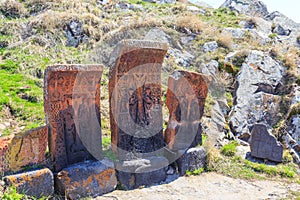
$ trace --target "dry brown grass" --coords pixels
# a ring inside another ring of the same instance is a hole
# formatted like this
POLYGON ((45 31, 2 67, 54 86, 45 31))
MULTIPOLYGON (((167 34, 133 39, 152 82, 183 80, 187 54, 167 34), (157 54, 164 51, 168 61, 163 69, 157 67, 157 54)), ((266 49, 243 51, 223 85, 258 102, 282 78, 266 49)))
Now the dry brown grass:
POLYGON ((232 49, 233 47, 233 43, 232 34, 230 33, 222 33, 218 36, 217 40, 217 44, 218 42, 219 46, 221 46, 228 49, 232 49))
POLYGON ((288 68, 287 73, 295 75, 297 75, 297 64, 300 60, 299 57, 298 53, 299 55, 299 50, 296 48, 289 48, 287 52, 283 57, 283 64, 288 68))
POLYGON ((0 10, 3 14, 3 15, 7 17, 16 18, 23 17, 27 15, 27 11, 24 6, 24 5, 19 2, 15 0, 6 0, 2 2, 0 6, 0 10))
POLYGON ((193 32, 195 32, 197 33, 201 31, 205 28, 205 23, 196 15, 188 15, 179 17, 178 18, 176 21, 177 28, 185 32, 184 30, 187 29, 193 32))

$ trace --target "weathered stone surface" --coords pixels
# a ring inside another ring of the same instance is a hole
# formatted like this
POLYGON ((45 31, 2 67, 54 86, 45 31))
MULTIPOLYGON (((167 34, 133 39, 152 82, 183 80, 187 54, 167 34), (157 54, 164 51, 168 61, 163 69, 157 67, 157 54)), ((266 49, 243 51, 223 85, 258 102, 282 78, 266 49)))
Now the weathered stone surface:
POLYGON ((39 198, 43 196, 49 196, 53 194, 54 192, 54 180, 52 172, 47 168, 42 169, 13 175, 7 176, 4 179, 6 185, 15 187, 18 193, 25 193, 26 195, 33 196, 37 198, 39 198))
POLYGON ((146 185, 147 186, 164 181, 166 178, 166 169, 169 163, 167 159, 163 157, 150 157, 148 158, 131 160, 129 161, 123 161, 116 163, 117 175, 118 180, 121 185, 124 189, 131 189, 146 185))
POLYGON ((250 144, 251 152, 251 156, 259 158, 266 159, 277 162, 282 162, 283 148, 283 146, 277 141, 275 137, 268 132, 267 127, 266 125, 262 124, 255 124, 251 132, 251 140, 250 144))
POLYGON ((71 20, 66 26, 66 35, 67 39, 66 46, 71 46, 78 47, 80 43, 84 43, 87 42, 88 38, 88 36, 84 33, 83 29, 83 25, 80 21, 76 20, 71 20))
POLYGON ((267 8, 267 7, 262 1, 254 0, 227 0, 220 6, 222 7, 226 7, 230 9, 231 10, 237 11, 239 13, 248 15, 252 16, 256 16, 263 17, 269 14, 267 8))
POLYGON ((103 67, 98 65, 57 65, 48 67, 45 72, 44 102, 47 122, 49 123, 50 129, 50 133, 49 146, 54 169, 56 171, 58 171, 70 164, 94 158, 100 159, 102 155, 101 150, 101 138, 100 115, 100 83, 103 67))
POLYGON ((75 164, 68 167, 59 172, 55 178, 56 180, 55 186, 59 193, 65 195, 70 199, 79 199, 83 197, 91 196, 93 197, 101 195, 110 192, 114 190, 117 184, 117 180, 115 174, 115 170, 113 167, 113 163, 106 161, 103 163, 99 161, 93 162, 89 161, 84 163, 75 164))
POLYGON ((203 147, 196 147, 198 148, 194 148, 188 149, 185 153, 184 150, 180 150, 179 153, 183 155, 176 161, 180 175, 185 175, 187 170, 189 171, 193 171, 198 169, 200 168, 204 168, 206 165, 206 158, 207 154, 205 148, 203 147))
POLYGON ((15 135, 13 135, 6 137, 0 138, 0 158, 2 162, 0 164, 0 168, 2 173, 9 172, 15 172, 20 170, 24 167, 30 165, 38 164, 40 165, 45 164, 45 160, 46 160, 45 156, 46 150, 48 143, 48 126, 43 126, 26 132, 15 135))
POLYGON ((110 100, 110 116, 112 139, 112 144, 113 150, 119 154, 119 159, 124 160, 128 159, 127 153, 136 155, 148 153, 159 150, 163 147, 162 121, 162 116, 161 75, 161 68, 164 57, 167 51, 167 44, 152 41, 138 40, 123 40, 118 45, 112 55, 114 63, 111 67, 110 72, 109 92, 110 100))
POLYGON ((208 42, 203 45, 203 51, 206 52, 210 52, 216 50, 218 47, 218 45, 216 41, 211 41, 213 42, 208 42))
POLYGON ((250 52, 245 61, 242 65, 241 69, 236 78, 236 84, 235 91, 233 95, 234 100, 234 104, 229 115, 229 125, 234 134, 245 141, 248 141, 251 129, 255 123, 264 123, 273 126, 277 123, 281 116, 279 111, 281 98, 278 94, 280 93, 285 72, 285 68, 276 61, 264 53, 259 51, 250 51, 250 52))
POLYGON ((200 120, 203 114, 205 101, 208 92, 208 88, 207 84, 205 80, 205 75, 186 71, 176 71, 169 77, 168 84, 168 89, 166 97, 166 104, 170 113, 169 118, 168 126, 165 132, 165 141, 170 149, 186 149, 197 145, 202 143, 202 137, 201 135, 202 131, 201 124, 200 120))

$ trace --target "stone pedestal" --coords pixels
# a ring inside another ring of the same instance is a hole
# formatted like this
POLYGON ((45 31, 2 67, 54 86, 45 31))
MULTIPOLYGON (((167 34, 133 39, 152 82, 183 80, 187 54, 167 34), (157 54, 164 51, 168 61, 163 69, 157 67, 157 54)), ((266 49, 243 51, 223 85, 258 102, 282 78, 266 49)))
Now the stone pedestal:
POLYGON ((123 161, 116 163, 117 177, 120 184, 125 190, 137 188, 141 186, 147 186, 162 182, 162 181, 166 180, 166 169, 168 165, 168 160, 163 157, 150 157, 148 158, 131 160, 129 161, 123 161))
POLYGON ((54 180, 52 172, 49 169, 45 168, 46 169, 42 169, 23 173, 7 176, 4 179, 6 185, 15 187, 18 193, 25 193, 26 195, 33 196, 37 198, 39 198, 43 196, 48 196, 53 195, 54 191, 54 180))
POLYGON ((56 189, 60 194, 64 195, 68 198, 73 199, 78 199, 89 196, 93 197, 101 195, 110 192, 114 190, 117 184, 117 180, 115 174, 115 170, 112 163, 108 161, 87 161, 89 162, 75 164, 64 169, 58 173, 55 179, 55 185, 56 189))

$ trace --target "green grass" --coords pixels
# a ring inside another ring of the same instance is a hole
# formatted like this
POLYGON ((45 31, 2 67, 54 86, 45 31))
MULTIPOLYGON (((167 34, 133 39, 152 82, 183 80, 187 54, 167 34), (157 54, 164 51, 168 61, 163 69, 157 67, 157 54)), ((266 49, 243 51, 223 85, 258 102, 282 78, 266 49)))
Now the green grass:
POLYGON ((44 124, 43 97, 43 90, 39 85, 40 83, 35 80, 31 79, 24 75, 20 74, 14 74, 9 71, 4 70, 0 70, 0 112, 4 106, 9 107, 14 117, 20 121, 24 121, 27 129, 35 128, 40 125, 44 124))
POLYGON ((198 175, 199 175, 205 171, 205 169, 203 168, 198 168, 198 169, 191 171, 187 170, 186 173, 187 176, 195 175, 193 176, 198 175))
POLYGON ((111 144, 111 137, 102 137, 102 148, 104 149, 108 149, 111 144))
POLYGON ((17 193, 16 188, 14 187, 9 187, 6 192, 5 192, 1 198, 1 199, 6 200, 20 200, 24 199, 25 195, 17 193))
POLYGON ((238 145, 239 144, 235 141, 231 141, 230 143, 223 146, 221 150, 221 153, 226 156, 231 156, 231 157, 235 156, 236 152, 237 152, 236 148, 238 145))

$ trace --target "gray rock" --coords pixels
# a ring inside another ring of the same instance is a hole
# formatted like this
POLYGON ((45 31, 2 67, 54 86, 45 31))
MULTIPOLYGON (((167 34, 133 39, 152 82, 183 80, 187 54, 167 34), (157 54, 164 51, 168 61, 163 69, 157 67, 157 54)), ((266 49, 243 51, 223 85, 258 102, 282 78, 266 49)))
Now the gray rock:
POLYGON ((186 51, 181 51, 177 49, 171 48, 169 48, 167 54, 175 59, 175 63, 185 68, 190 67, 188 66, 192 65, 193 59, 194 61, 194 56, 188 52, 186 51))
POLYGON ((277 27, 276 25, 272 32, 278 34, 278 35, 289 36, 291 32, 292 31, 288 29, 284 29, 281 25, 277 25, 277 27))
POLYGON ((224 28, 223 33, 227 33, 231 34, 233 38, 240 39, 244 37, 247 30, 248 29, 234 28, 224 28))
POLYGON ((89 196, 95 197, 112 191, 116 188, 117 180, 115 174, 115 169, 111 167, 114 164, 105 165, 109 162, 106 159, 105 164, 99 161, 88 161, 83 163, 75 164, 64 169, 57 174, 56 179, 56 188, 59 193, 64 195, 68 198, 73 199, 78 199, 89 196))
MULTIPOLYGON (((229 124, 231 129, 238 137, 250 135, 250 129, 255 123, 262 122, 270 126, 272 126, 276 124, 280 118, 279 106, 281 97, 277 95, 281 91, 279 91, 285 71, 285 68, 266 54, 259 51, 250 51, 250 52, 236 77, 236 85, 234 95, 234 104, 229 116, 229 124)), ((246 141, 250 138, 247 137, 242 139, 246 141)))
POLYGON ((246 15, 263 17, 269 14, 267 8, 267 7, 262 1, 254 0, 227 0, 220 6, 222 7, 226 7, 232 10, 236 11, 241 14, 246 14, 246 15))
POLYGON ((266 125, 262 124, 255 124, 251 132, 251 144, 250 142, 251 156, 254 157, 259 158, 266 159, 277 162, 282 162, 283 148, 283 147, 277 140, 274 136, 269 133, 266 125))
POLYGON ((203 51, 206 52, 210 52, 215 50, 218 49, 218 45, 216 41, 211 41, 213 42, 208 42, 203 45, 203 51))
POLYGON ((194 6, 187 6, 187 10, 191 12, 196 13, 203 14, 203 15, 207 12, 205 10, 198 8, 200 7, 194 6))
POLYGON ((201 65, 199 69, 199 72, 204 74, 209 75, 213 77, 216 77, 216 74, 218 71, 219 64, 218 61, 214 60, 209 61, 211 62, 204 64, 203 62, 201 65))
POLYGON ((181 43, 184 45, 187 45, 188 44, 195 39, 195 36, 191 35, 193 36, 187 36, 179 38, 181 39, 181 43))
POLYGON ((143 1, 152 3, 163 4, 168 4, 166 3, 170 4, 173 4, 177 1, 175 0, 143 0, 143 1))
POLYGON ((206 158, 207 154, 205 149, 203 148, 205 147, 198 147, 194 148, 190 148, 185 153, 184 150, 180 150, 179 153, 182 154, 184 154, 175 162, 177 162, 178 168, 180 175, 185 175, 186 171, 192 171, 196 170, 200 168, 204 168, 206 165, 206 158))
POLYGON ((88 38, 88 37, 83 31, 82 27, 82 23, 77 20, 73 20, 69 22, 66 27, 66 35, 67 39, 66 46, 69 46, 78 47, 80 43, 84 43, 87 42, 88 38))
POLYGON ((51 196, 54 192, 54 180, 52 172, 47 168, 43 169, 22 173, 8 176, 4 177, 5 184, 9 186, 14 186, 16 189, 18 193, 25 193, 26 195, 33 196, 37 198, 41 198, 43 196, 51 196))
POLYGON ((117 172, 117 177, 120 184, 122 188, 127 189, 132 189, 137 188, 141 186, 147 186, 164 181, 165 181, 167 175, 166 173, 166 169, 169 163, 169 162, 166 158, 157 156, 159 157, 152 157, 127 161, 122 161, 115 163, 116 168, 117 172))
POLYGON ((149 31, 145 36, 144 39, 147 40, 152 40, 161 42, 170 44, 171 42, 171 37, 168 35, 162 30, 158 28, 154 28, 150 30, 149 31))
POLYGON ((188 2, 194 5, 205 8, 213 8, 213 7, 205 2, 204 2, 200 0, 188 0, 188 2))

